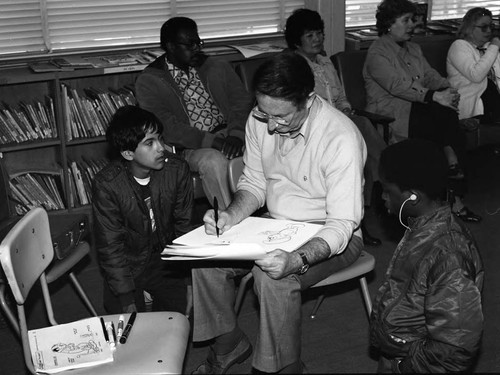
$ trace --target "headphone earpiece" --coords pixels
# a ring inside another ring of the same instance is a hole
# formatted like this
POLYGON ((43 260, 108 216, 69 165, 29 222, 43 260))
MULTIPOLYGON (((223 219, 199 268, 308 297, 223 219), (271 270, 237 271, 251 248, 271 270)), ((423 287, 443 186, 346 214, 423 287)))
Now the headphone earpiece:
POLYGON ((417 195, 415 194, 411 194, 409 198, 409 200, 413 201, 417 200, 417 195))

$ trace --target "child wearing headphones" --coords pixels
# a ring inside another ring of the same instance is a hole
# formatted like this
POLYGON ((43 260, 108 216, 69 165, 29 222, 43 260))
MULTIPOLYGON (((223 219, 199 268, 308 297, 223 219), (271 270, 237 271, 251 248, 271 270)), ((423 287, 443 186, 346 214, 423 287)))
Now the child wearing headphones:
POLYGON ((370 342, 380 353, 378 373, 411 373, 464 372, 470 370, 478 350, 483 327, 481 296, 484 272, 480 255, 471 233, 452 213, 449 205, 445 200, 447 181, 447 161, 441 148, 432 142, 416 139, 410 139, 390 146, 383 151, 380 161, 380 175, 383 188, 383 197, 390 212, 399 216, 400 223, 407 228, 403 238, 398 245, 390 262, 384 281, 375 298, 370 323, 370 342))

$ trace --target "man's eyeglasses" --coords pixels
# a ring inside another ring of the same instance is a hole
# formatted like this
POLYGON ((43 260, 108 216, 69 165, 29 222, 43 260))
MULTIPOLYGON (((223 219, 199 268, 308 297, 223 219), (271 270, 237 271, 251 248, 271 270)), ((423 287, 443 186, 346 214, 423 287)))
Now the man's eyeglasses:
POLYGON ((478 28, 483 32, 487 32, 489 30, 494 30, 495 26, 494 24, 487 24, 483 25, 473 25, 478 28))
POLYGON ((289 122, 281 117, 277 116, 270 115, 260 111, 256 107, 252 109, 252 116, 257 120, 261 122, 263 122, 267 124, 270 120, 274 121, 276 124, 284 126, 288 126, 289 122))
POLYGON ((184 46, 188 49, 193 50, 197 48, 203 48, 204 44, 204 41, 200 39, 199 40, 187 42, 175 42, 175 44, 184 46))

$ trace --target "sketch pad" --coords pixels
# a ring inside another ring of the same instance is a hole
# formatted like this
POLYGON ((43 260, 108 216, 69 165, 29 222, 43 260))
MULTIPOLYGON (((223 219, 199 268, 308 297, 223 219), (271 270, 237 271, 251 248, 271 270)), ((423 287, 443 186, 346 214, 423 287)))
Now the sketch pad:
POLYGON ((249 217, 218 237, 206 234, 204 225, 174 240, 174 244, 161 252, 165 260, 185 260, 206 259, 219 260, 223 259, 230 260, 254 260, 263 258, 266 253, 276 249, 280 249, 291 252, 301 246, 318 232, 323 225, 301 222, 254 217, 249 217))

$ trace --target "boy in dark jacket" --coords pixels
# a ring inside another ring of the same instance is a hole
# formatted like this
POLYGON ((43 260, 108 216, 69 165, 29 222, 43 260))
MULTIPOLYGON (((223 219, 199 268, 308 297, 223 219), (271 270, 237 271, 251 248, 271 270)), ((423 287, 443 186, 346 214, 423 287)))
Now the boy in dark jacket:
POLYGON ((193 200, 192 184, 188 165, 182 158, 166 151, 162 136, 163 126, 156 116, 146 110, 133 106, 126 106, 119 109, 113 117, 106 134, 110 147, 120 155, 119 160, 113 161, 96 175, 93 185, 93 208, 96 242, 99 264, 104 276, 104 307, 108 313, 144 311, 145 307, 143 292, 148 292, 153 298, 153 309, 186 313, 186 285, 183 272, 174 272, 170 264, 161 260, 161 250, 174 239, 190 230, 193 200))
POLYGON ((470 370, 478 351, 483 328, 481 298, 484 270, 478 249, 470 232, 451 212, 449 205, 441 199, 445 195, 447 180, 447 164, 445 156, 438 146, 428 141, 413 139, 394 144, 383 151, 380 162, 380 176, 384 190, 383 197, 390 212, 398 216, 401 223, 407 229, 394 254, 387 271, 385 279, 375 298, 371 320, 371 344, 381 352, 378 373, 423 373, 462 372, 470 370))

